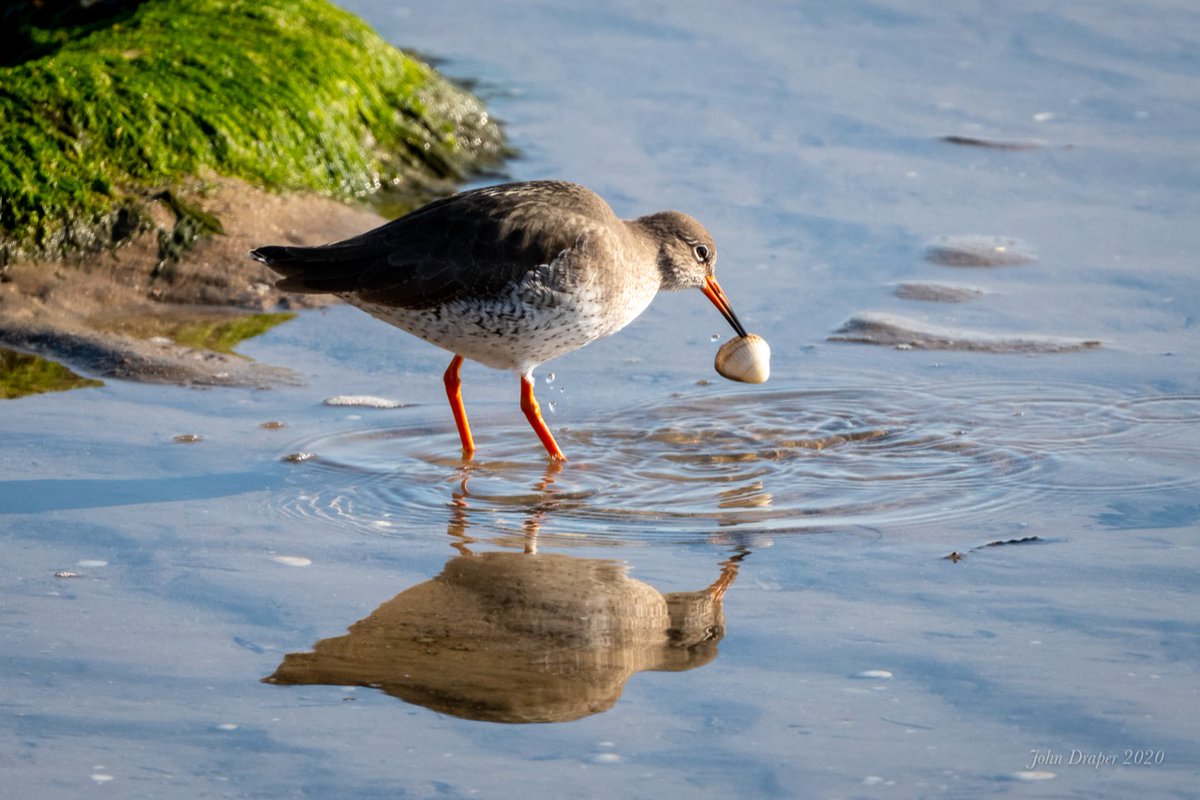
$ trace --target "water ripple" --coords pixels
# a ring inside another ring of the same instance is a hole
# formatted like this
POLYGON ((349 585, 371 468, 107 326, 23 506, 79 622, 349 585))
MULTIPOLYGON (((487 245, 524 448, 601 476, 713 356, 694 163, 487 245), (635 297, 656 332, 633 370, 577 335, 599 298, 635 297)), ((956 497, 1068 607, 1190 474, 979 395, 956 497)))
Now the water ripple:
POLYGON ((515 535, 550 518, 556 535, 633 539, 658 536, 703 539, 732 532, 774 534, 1017 519, 1030 504, 1059 492, 1153 491, 1197 483, 1191 446, 1171 439, 1172 425, 1200 421, 1200 397, 1135 397, 1097 386, 980 382, 880 389, 876 386, 769 392, 705 389, 559 429, 559 440, 572 460, 565 465, 546 464, 532 434, 520 424, 487 427, 480 441, 482 457, 468 465, 459 463, 457 438, 450 426, 344 430, 295 444, 315 457, 296 464, 293 490, 277 499, 280 510, 289 515, 320 518, 363 531, 396 535, 457 519, 480 531, 515 535))

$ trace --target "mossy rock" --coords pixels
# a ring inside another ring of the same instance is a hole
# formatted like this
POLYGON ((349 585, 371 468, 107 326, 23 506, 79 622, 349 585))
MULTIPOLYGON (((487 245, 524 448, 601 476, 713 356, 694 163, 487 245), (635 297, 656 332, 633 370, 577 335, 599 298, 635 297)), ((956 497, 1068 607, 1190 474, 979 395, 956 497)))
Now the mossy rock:
POLYGON ((340 199, 361 200, 390 189, 423 201, 506 156, 502 134, 477 97, 450 84, 428 66, 389 45, 358 18, 321 0, 43 0, 9 4, 0 14, 0 222, 0 265, 22 257, 58 257, 105 249, 148 228, 141 209, 166 192, 186 203, 200 176, 227 175, 268 189, 309 191, 340 199))

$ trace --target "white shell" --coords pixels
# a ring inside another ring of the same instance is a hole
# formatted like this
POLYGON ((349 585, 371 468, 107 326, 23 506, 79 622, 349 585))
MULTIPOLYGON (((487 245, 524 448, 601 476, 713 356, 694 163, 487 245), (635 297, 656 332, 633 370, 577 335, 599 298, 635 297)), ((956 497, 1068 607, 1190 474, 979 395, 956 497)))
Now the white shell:
POLYGON ((717 352, 715 360, 715 370, 726 379, 749 383, 761 383, 766 381, 770 374, 770 347, 763 338, 755 334, 749 334, 744 337, 736 337, 726 342, 717 352))

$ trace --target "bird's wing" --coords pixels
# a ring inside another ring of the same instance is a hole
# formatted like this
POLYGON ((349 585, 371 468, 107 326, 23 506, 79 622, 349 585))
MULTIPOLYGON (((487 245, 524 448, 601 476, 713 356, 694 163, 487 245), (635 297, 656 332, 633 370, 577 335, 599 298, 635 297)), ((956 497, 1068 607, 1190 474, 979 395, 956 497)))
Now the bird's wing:
POLYGON ((586 222, 597 214, 615 217, 602 199, 582 187, 558 182, 536 182, 475 190, 445 198, 351 239, 315 247, 270 246, 254 250, 251 255, 284 276, 276 285, 283 290, 319 293, 355 293, 364 300, 407 308, 431 308, 460 298, 495 296, 539 266, 551 263, 593 226, 586 222))

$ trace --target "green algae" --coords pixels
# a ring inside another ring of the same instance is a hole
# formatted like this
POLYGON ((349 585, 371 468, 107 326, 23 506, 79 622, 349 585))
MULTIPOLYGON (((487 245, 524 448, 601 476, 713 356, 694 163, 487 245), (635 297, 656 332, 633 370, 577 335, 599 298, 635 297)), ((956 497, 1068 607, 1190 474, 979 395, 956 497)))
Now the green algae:
POLYGON ((63 365, 37 356, 0 348, 0 399, 12 399, 35 394, 98 386, 103 386, 102 381, 81 377, 63 365))
MULTIPOLYGON (((306 190, 341 199, 364 199, 384 188, 438 186, 459 181, 506 155, 499 128, 476 98, 450 84, 428 66, 392 47, 358 18, 321 0, 117 0, 99 4, 104 10, 85 19, 22 15, 20 2, 0 41, 0 239, 0 266, 17 257, 66 254, 102 249, 149 227, 140 210, 148 199, 168 192, 182 200, 195 188, 194 176, 223 175, 276 190, 306 190)), ((183 237, 209 232, 186 230, 183 237)))
POLYGON ((170 336, 179 344, 226 354, 235 354, 233 348, 242 341, 260 335, 273 327, 296 317, 294 312, 240 315, 228 320, 216 321, 203 321, 199 320, 178 326, 170 336))
POLYGON ((116 318, 91 320, 96 328, 141 339, 160 337, 188 347, 236 356, 233 348, 241 342, 259 335, 282 323, 295 318, 296 314, 291 312, 244 314, 230 313, 217 310, 195 310, 173 309, 168 313, 138 314, 125 313, 116 318))

